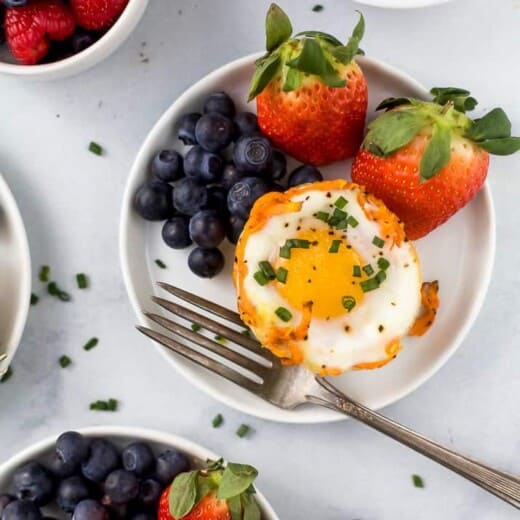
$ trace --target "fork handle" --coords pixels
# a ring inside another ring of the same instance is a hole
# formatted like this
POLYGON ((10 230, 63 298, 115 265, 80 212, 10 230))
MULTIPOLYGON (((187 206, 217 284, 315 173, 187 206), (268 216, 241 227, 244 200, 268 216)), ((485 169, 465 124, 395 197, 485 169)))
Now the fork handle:
POLYGON ((323 378, 317 377, 318 386, 313 394, 307 396, 308 401, 334 410, 354 418, 379 431, 450 469, 517 508, 520 509, 520 479, 459 454, 377 413, 350 399, 323 378))

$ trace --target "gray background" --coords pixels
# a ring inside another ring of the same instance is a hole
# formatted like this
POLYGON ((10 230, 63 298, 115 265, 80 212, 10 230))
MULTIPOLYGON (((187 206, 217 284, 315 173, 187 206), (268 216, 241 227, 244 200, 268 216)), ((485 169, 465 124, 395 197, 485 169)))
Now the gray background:
MULTIPOLYGON (((0 387, 0 460, 4 460, 33 441, 68 428, 113 423, 152 427, 181 434, 235 460, 247 461, 261 468, 259 484, 283 520, 317 518, 321 520, 518 519, 516 511, 457 476, 388 439, 352 421, 327 425, 305 426, 276 424, 247 417, 227 408, 184 382, 133 328, 135 319, 128 303, 119 268, 118 223, 123 188, 135 154, 154 122, 184 89, 216 67, 263 47, 263 17, 269 2, 247 0, 152 0, 143 21, 125 45, 104 63, 78 77, 46 84, 0 78, 0 169, 16 196, 27 227, 35 273, 43 262, 52 266, 54 278, 71 289, 75 272, 86 271, 92 278, 92 289, 75 295, 68 305, 45 297, 32 309, 10 382, 0 387), (89 412, 89 402, 110 397, 121 399, 121 409, 115 414, 89 412), (108 154, 101 159, 85 150, 91 139, 103 144, 108 154), (250 438, 239 440, 233 432, 242 421, 255 428, 250 438), (100 345, 88 354, 80 348, 91 335, 100 337, 100 345), (218 411, 225 416, 225 426, 214 431, 209 422, 218 411), (427 487, 423 490, 412 487, 410 474, 422 474, 427 487), (75 364, 66 370, 59 369, 57 359, 66 352, 75 364), (141 52, 150 60, 143 64, 141 52)), ((491 184, 497 212, 497 255, 493 278, 482 312, 460 349, 438 374, 407 398, 385 410, 388 415, 436 439, 511 472, 520 473, 520 362, 518 308, 520 300, 520 219, 517 202, 520 191, 520 157, 493 158, 491 184)), ((362 46, 370 55, 402 69, 427 86, 450 84, 470 89, 481 102, 481 110, 500 104, 511 117, 516 134, 520 133, 520 77, 518 64, 520 0, 462 0, 422 10, 392 11, 361 6, 345 0, 323 0, 324 12, 312 13, 313 0, 279 1, 289 12, 296 28, 323 28, 336 35, 347 35, 355 20, 354 9, 361 7, 367 19, 367 34, 362 46)), ((42 291, 35 275, 35 292, 42 291)))

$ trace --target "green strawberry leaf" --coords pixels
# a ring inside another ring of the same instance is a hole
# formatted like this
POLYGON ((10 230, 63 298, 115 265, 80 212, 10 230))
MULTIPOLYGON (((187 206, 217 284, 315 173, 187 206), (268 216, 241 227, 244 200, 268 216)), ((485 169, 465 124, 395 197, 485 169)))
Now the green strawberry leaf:
POLYGON ((227 499, 239 495, 248 489, 258 475, 258 471, 252 466, 233 463, 228 463, 228 464, 223 473, 217 494, 217 498, 222 499, 227 499))
POLYGON ((520 150, 520 137, 504 137, 506 138, 488 139, 476 142, 476 144, 488 152, 495 155, 510 155, 520 150))
POLYGON ((463 89, 452 87, 435 87, 430 90, 430 92, 434 97, 432 101, 438 104, 443 105, 449 102, 453 103, 455 109, 462 113, 473 110, 478 103, 476 99, 470 96, 470 92, 463 89))
POLYGON ((389 110, 396 107, 404 105, 408 105, 412 103, 412 98, 402 97, 391 97, 385 99, 376 107, 376 111, 384 109, 389 110))
POLYGON ((364 148, 381 157, 387 157, 403 146, 409 143, 419 132, 423 128, 428 124, 428 119, 414 108, 386 112, 369 124, 368 131, 363 144, 364 148))
POLYGON ((261 512, 259 507, 253 495, 248 493, 241 494, 241 499, 244 510, 243 520, 261 520, 261 512))
POLYGON ((272 54, 264 60, 262 64, 257 67, 254 74, 250 85, 250 89, 248 97, 248 102, 250 101, 260 94, 273 78, 277 71, 281 60, 279 54, 272 54))
POLYGON ((451 154, 451 129, 443 125, 435 125, 433 131, 430 141, 424 152, 420 162, 419 170, 421 182, 429 180, 445 166, 449 162, 451 154))
POLYGON ((333 49, 332 53, 336 59, 338 59, 341 63, 346 64, 350 63, 359 50, 359 45, 363 37, 365 29, 365 23, 363 15, 358 11, 360 18, 353 30, 352 34, 347 44, 333 49))
POLYGON ((268 52, 271 52, 284 42, 290 38, 293 30, 291 23, 287 15, 279 6, 274 3, 272 3, 269 8, 266 17, 266 48, 268 52))
POLYGON ((476 119, 466 133, 465 136, 475 141, 494 139, 506 138, 511 136, 511 123, 504 111, 500 108, 495 108, 480 119, 476 119))
POLYGON ((199 471, 190 471, 192 472, 182 473, 177 476, 170 487, 169 496, 169 507, 171 515, 176 518, 181 518, 190 512, 193 508, 195 506, 198 493, 198 481, 199 471))
POLYGON ((283 92, 288 92, 292 91, 296 89, 301 85, 302 77, 301 72, 296 69, 292 68, 288 68, 282 88, 283 92))
POLYGON ((310 38, 315 38, 320 39, 330 44, 335 47, 342 46, 342 42, 332 35, 318 31, 303 31, 296 34, 295 38, 302 36, 310 38))
POLYGON ((231 520, 243 520, 242 511, 243 513, 242 506, 240 495, 238 495, 227 499, 227 502, 231 516, 231 520))

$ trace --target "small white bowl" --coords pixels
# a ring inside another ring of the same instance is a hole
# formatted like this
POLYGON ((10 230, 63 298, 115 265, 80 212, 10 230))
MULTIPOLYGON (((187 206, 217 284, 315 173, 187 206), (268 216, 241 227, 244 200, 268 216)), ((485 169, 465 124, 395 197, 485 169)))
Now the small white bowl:
POLYGON ((130 0, 126 8, 111 28, 95 43, 83 51, 73 56, 51 63, 36 65, 17 65, 15 60, 10 54, 5 43, 0 54, 0 74, 44 81, 58 79, 73 75, 88 69, 103 60, 115 51, 127 38, 135 28, 145 12, 149 0, 130 0))
MULTIPOLYGON (((203 462, 209 459, 218 460, 218 456, 205 448, 181 437, 168 433, 148 429, 117 426, 96 426, 76 430, 89 438, 100 437, 108 439, 120 448, 134 441, 143 441, 148 443, 156 454, 168 448, 174 448, 184 453, 195 462, 203 462)), ((37 460, 44 463, 53 452, 58 434, 32 445, 20 452, 7 461, 0 465, 0 493, 12 492, 12 477, 17 468, 30 460, 37 460)), ((280 520, 270 505, 258 490, 255 496, 262 512, 262 520, 280 520)), ((60 510, 56 509, 53 513, 55 514, 60 510)))

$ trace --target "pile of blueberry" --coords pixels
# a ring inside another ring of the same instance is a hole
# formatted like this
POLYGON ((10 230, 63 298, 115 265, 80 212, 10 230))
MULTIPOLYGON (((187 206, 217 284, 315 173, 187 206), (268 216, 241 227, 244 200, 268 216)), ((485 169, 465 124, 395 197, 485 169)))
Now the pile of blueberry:
MULTIPOLYGON (((256 115, 250 112, 237 113, 233 100, 225 92, 216 92, 207 96, 203 105, 203 113, 190 113, 183 115, 178 123, 177 135, 184 145, 191 146, 183 158, 180 153, 173 149, 160 150, 151 161, 151 176, 138 190, 135 196, 135 209, 145 220, 165 220, 162 230, 162 236, 165 243, 175 249, 187 248, 194 242, 196 246, 188 256, 188 264, 191 271, 201 277, 213 277, 222 270, 225 258, 217 246, 226 238, 235 245, 254 203, 259 197, 270 191, 283 191, 286 187, 283 180, 287 171, 286 155, 272 147, 267 137, 262 134, 258 126, 256 115)), ((323 180, 321 173, 313 166, 299 166, 288 177, 287 186, 323 180)))
POLYGON ((64 512, 59 518, 71 518, 75 520, 109 520, 113 519, 150 520, 157 518, 157 508, 161 493, 177 475, 190 469, 190 462, 184 454, 173 449, 167 450, 155 456, 150 446, 143 442, 134 442, 121 451, 108 440, 101 438, 87 438, 76 432, 65 432, 57 439, 55 452, 47 465, 34 461, 27 462, 15 471, 12 484, 13 494, 0 494, 0 520, 54 520, 55 516, 45 516, 41 509, 54 503, 64 512))

